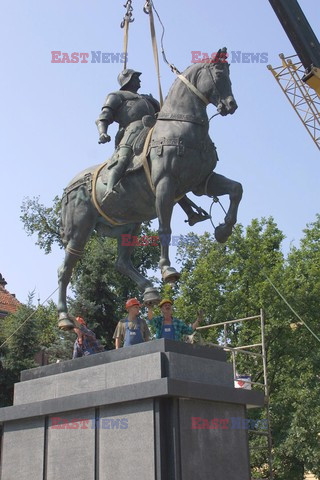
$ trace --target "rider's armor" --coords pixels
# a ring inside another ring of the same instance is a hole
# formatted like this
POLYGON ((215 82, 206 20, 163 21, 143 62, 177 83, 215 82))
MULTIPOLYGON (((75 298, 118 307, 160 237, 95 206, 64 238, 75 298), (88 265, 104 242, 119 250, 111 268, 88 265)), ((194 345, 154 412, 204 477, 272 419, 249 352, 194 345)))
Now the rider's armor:
POLYGON ((119 181, 127 166, 132 155, 132 146, 134 141, 144 126, 142 122, 142 118, 147 115, 154 117, 156 113, 160 110, 160 106, 157 100, 150 95, 143 95, 123 90, 119 90, 108 95, 102 109, 102 111, 96 122, 100 135, 107 133, 108 126, 115 121, 119 124, 119 129, 115 140, 117 151, 117 161, 109 172, 108 185, 108 193, 112 190, 115 184, 119 181))

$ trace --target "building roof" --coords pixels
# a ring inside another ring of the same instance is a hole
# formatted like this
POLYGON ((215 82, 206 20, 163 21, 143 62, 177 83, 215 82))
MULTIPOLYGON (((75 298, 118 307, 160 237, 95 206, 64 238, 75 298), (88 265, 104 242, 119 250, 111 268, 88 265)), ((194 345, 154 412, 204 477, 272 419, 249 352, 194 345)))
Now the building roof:
POLYGON ((7 283, 1 274, 0 275, 0 316, 4 316, 8 314, 16 312, 20 305, 21 305, 19 301, 16 299, 14 294, 12 294, 8 291, 7 291, 5 287, 7 283))

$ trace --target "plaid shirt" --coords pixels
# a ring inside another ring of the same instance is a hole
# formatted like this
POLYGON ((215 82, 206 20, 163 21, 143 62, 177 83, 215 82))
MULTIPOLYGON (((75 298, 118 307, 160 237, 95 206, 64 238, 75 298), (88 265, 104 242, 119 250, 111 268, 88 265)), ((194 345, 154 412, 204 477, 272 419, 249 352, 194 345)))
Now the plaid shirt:
MULTIPOLYGON (((188 325, 184 322, 174 317, 172 319, 172 324, 174 328, 175 340, 181 341, 183 335, 189 335, 193 333, 193 331, 192 326, 188 325)), ((160 316, 158 316, 153 318, 149 322, 150 326, 154 327, 156 331, 156 338, 158 339, 162 338, 162 334, 163 324, 164 317, 160 316)))
POLYGON ((77 338, 74 344, 73 359, 79 357, 86 356, 104 351, 104 348, 96 338, 96 335, 90 330, 81 324, 78 329, 84 334, 82 340, 82 346, 79 342, 79 338, 77 338))

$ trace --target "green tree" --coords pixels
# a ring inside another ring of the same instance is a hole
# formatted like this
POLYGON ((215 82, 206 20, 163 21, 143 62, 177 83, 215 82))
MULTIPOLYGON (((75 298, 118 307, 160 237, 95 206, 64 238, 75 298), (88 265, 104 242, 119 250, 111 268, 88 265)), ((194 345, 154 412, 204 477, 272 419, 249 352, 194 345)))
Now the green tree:
POLYGON ((58 360, 66 360, 72 358, 72 346, 75 338, 74 334, 59 331, 57 327, 56 316, 56 307, 52 301, 48 306, 42 306, 35 308, 32 304, 32 294, 27 305, 22 305, 17 312, 2 319, 0 326, 0 345, 4 344, 1 350, 0 377, 1 392, 0 397, 0 406, 11 405, 13 400, 13 384, 19 381, 21 371, 39 366, 35 360, 35 355, 41 352, 49 356, 49 363, 54 363, 58 360))
MULTIPOLYGON (((300 470, 300 474, 297 478, 303 478, 304 470, 312 472, 320 478, 320 375, 320 344, 292 312, 287 309, 287 316, 291 325, 291 331, 289 336, 291 349, 287 351, 278 374, 274 379, 273 412, 276 421, 286 426, 278 443, 278 453, 276 457, 276 467, 280 473, 279 478, 283 479, 288 478, 288 472, 300 470)), ((317 214, 316 220, 305 229, 299 248, 293 247, 288 256, 283 287, 285 296, 294 309, 320 338, 319 320, 320 262, 320 216, 317 214)))
MULTIPOLYGON (((94 233, 86 246, 85 254, 77 264, 73 274, 71 284, 73 296, 69 298, 70 310, 75 316, 83 316, 88 322, 88 326, 95 331, 98 337, 107 348, 113 348, 112 336, 117 322, 125 314, 124 303, 128 297, 142 295, 136 285, 128 278, 117 273, 115 269, 115 263, 117 256, 117 243, 115 239, 101 237, 94 233)), ((25 198, 21 208, 21 219, 28 235, 37 235, 36 243, 47 254, 51 252, 52 246, 55 243, 62 247, 59 231, 61 203, 59 198, 55 197, 52 207, 46 207, 40 201, 38 196, 31 199, 25 198)), ((150 245, 144 246, 136 246, 132 258, 132 262, 141 274, 146 275, 156 269, 159 258, 159 246, 150 245)), ((157 234, 150 229, 150 221, 142 225, 139 236, 153 236, 157 234)))
MULTIPOLYGON (((205 311, 206 322, 210 324, 259 314, 260 307, 264 309, 266 317, 266 339, 274 453, 274 471, 276 480, 302 480, 306 469, 319 474, 319 401, 319 346, 307 330, 296 322, 295 317, 275 291, 267 278, 271 280, 293 304, 297 310, 306 314, 312 327, 317 330, 317 294, 319 290, 319 216, 317 222, 307 229, 300 249, 293 249, 286 262, 281 251, 281 246, 284 236, 272 219, 253 220, 245 231, 239 224, 232 235, 225 245, 218 245, 209 234, 200 237, 198 245, 193 243, 179 250, 179 259, 182 265, 182 272, 179 295, 175 303, 178 316, 192 321, 199 306, 205 311)), ((259 342, 259 327, 254 321, 230 326, 228 330, 228 342, 233 345, 253 344, 259 342)), ((237 354, 238 373, 251 373, 253 381, 261 382, 263 378, 261 363, 252 361, 251 357, 237 354)), ((260 479, 262 470, 266 476, 267 455, 263 451, 252 455, 252 464, 258 467, 257 474, 260 479)), ((216 343, 221 340, 222 330, 208 329, 202 335, 209 341, 216 343)), ((264 414, 257 411, 249 414, 257 417, 264 414)), ((252 441, 260 445, 262 439, 252 441)))
POLYGON ((29 197, 24 198, 21 208, 21 214, 20 218, 24 226, 24 228, 28 236, 37 235, 37 239, 36 243, 40 248, 44 250, 46 254, 50 253, 54 243, 58 244, 63 249, 63 245, 60 236, 59 228, 60 224, 61 200, 57 195, 53 200, 53 204, 52 207, 47 207, 41 203, 39 197, 34 197, 30 199, 29 197))

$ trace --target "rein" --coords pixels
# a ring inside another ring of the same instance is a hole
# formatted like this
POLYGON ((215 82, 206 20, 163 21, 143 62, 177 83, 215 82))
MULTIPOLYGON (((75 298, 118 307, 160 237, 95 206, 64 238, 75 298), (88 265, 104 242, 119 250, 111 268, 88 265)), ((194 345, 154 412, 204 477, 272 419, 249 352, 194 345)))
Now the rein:
MULTIPOLYGON (((206 96, 202 94, 198 88, 193 84, 182 74, 175 68, 171 69, 183 83, 187 86, 189 90, 197 96, 204 104, 206 106, 211 103, 206 97, 206 96)), ((221 99, 220 91, 219 90, 211 72, 210 67, 208 67, 210 77, 217 93, 218 97, 218 103, 220 103, 221 99)), ((210 119, 217 115, 220 113, 216 113, 218 114, 213 115, 210 119)), ((193 123, 199 123, 197 122, 190 122, 193 123)))
POLYGON ((193 84, 183 75, 181 74, 177 74, 178 78, 196 95, 200 98, 203 103, 204 103, 206 107, 210 102, 193 84))

